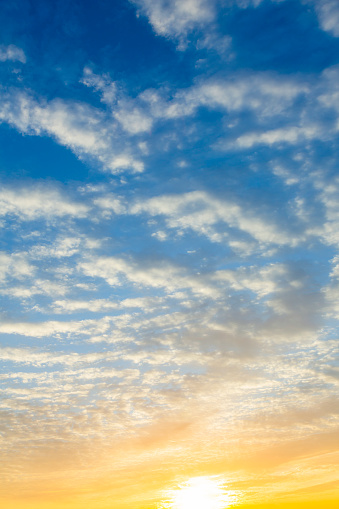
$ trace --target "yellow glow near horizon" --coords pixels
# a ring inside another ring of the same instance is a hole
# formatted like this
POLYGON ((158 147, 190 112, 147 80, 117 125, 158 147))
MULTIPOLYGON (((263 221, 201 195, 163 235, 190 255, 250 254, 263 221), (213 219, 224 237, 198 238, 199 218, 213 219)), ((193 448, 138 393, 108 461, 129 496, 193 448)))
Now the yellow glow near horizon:
POLYGON ((235 497, 233 493, 223 489, 221 482, 213 478, 207 477, 197 477, 191 479, 184 484, 180 485, 178 489, 171 490, 168 494, 168 501, 164 503, 161 507, 171 509, 224 509, 231 506, 235 501, 235 497))

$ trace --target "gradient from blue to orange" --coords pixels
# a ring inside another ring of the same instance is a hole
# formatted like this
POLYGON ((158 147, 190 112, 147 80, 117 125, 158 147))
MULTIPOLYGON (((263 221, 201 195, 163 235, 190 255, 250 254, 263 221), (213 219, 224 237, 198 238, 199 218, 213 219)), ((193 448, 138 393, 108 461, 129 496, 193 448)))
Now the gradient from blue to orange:
POLYGON ((2 486, 0 500, 5 509, 184 509, 240 507, 244 509, 335 509, 339 502, 338 463, 339 169, 339 6, 335 0, 126 0, 73 1, 14 0, 0 4, 0 226, 1 374, 0 430, 2 486))

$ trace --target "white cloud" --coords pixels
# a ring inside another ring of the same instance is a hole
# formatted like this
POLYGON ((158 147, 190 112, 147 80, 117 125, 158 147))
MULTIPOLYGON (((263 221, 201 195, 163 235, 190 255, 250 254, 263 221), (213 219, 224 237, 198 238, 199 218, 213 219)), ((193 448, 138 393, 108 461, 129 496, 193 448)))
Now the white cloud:
POLYGON ((231 80, 218 79, 214 78, 203 81, 189 88, 180 90, 176 93, 171 101, 166 102, 159 92, 151 89, 144 91, 139 98, 148 103, 154 117, 170 119, 193 115, 200 106, 232 112, 243 110, 252 110, 257 112, 260 118, 270 117, 281 113, 285 114, 286 110, 300 94, 306 94, 310 91, 307 85, 297 80, 280 76, 275 76, 268 73, 257 73, 250 76, 239 76, 231 80))
POLYGON ((86 217, 89 211, 89 207, 83 203, 73 201, 58 190, 54 188, 41 185, 39 186, 28 186, 17 189, 3 186, 0 191, 0 216, 10 215, 14 215, 18 217, 22 220, 45 219, 43 218, 51 219, 65 216, 76 217, 86 217))
POLYGON ((137 108, 131 108, 126 104, 120 101, 118 110, 114 113, 114 117, 119 121, 122 126, 124 130, 131 134, 136 134, 144 132, 149 132, 152 126, 152 118, 145 114, 141 109, 137 108))
MULTIPOLYGON (((310 96, 310 86, 298 78, 286 77, 267 72, 262 72, 236 76, 231 79, 216 77, 203 80, 186 89, 182 89, 175 92, 172 99, 167 98, 168 90, 162 89, 157 90, 149 89, 142 92, 135 98, 130 98, 117 89, 116 85, 107 75, 101 76, 93 74, 89 69, 85 68, 86 78, 82 82, 103 93, 107 88, 113 87, 115 91, 112 101, 107 100, 112 110, 112 116, 125 133, 134 136, 149 132, 155 122, 162 120, 172 120, 195 115, 197 111, 201 107, 229 113, 229 114, 247 110, 255 112, 257 121, 262 123, 275 116, 286 118, 288 111, 292 116, 292 106, 301 95, 310 96)), ((295 142, 302 139, 309 139, 317 136, 318 127, 314 125, 303 127, 292 126, 261 133, 250 133, 238 138, 236 143, 251 146, 256 143, 274 143, 280 141, 295 142)), ((128 149, 124 151, 117 150, 108 157, 109 150, 105 148, 102 153, 95 156, 103 163, 106 168, 114 173, 128 169, 138 173, 144 170, 144 164, 128 149)), ((102 121, 104 128, 101 133, 102 139, 106 140, 105 136, 106 124, 102 121)), ((144 154, 142 142, 135 146, 144 154)), ((118 131, 113 136, 122 136, 118 131)))
POLYGON ((209 50, 213 50, 217 52, 221 57, 226 58, 232 55, 231 50, 231 44, 232 40, 230 36, 221 36, 211 30, 211 31, 206 32, 202 38, 198 40, 197 45, 197 49, 205 48, 209 50))
POLYGON ((215 16, 214 2, 206 0, 129 0, 140 8, 142 13, 146 15, 155 32, 160 35, 179 39, 194 29, 202 27, 212 22, 215 16))
POLYGON ((121 146, 126 143, 120 138, 117 144, 116 129, 112 118, 108 119, 104 111, 95 108, 85 103, 55 99, 48 102, 43 100, 38 101, 25 92, 16 89, 10 92, 2 94, 0 109, 0 121, 6 122, 15 127, 21 132, 32 135, 50 135, 59 143, 69 148, 79 157, 93 157, 103 165, 104 169, 109 170, 113 173, 117 173, 122 170, 131 170, 135 172, 143 172, 143 163, 135 159, 128 149, 123 150, 121 146))
POLYGON ((58 300, 53 303, 53 310, 58 313, 79 311, 80 310, 86 310, 94 312, 116 309, 120 308, 119 307, 119 303, 112 300, 112 301, 105 299, 90 300, 92 301, 84 300, 58 300))
POLYGON ((15 61, 19 61, 23 63, 26 63, 26 57, 24 51, 20 48, 12 44, 7 46, 1 45, 0 46, 0 62, 3 62, 7 60, 15 61))
POLYGON ((52 307, 54 312, 59 313, 67 312, 69 313, 81 310, 87 310, 93 312, 102 312, 113 309, 136 308, 141 308, 145 312, 149 311, 154 308, 154 306, 163 300, 159 298, 155 299, 149 298, 132 298, 121 300, 111 298, 113 299, 78 300, 58 300, 53 303, 52 307))
POLYGON ((82 251, 91 252, 89 251, 97 249, 101 246, 101 241, 81 234, 74 233, 74 236, 60 234, 53 238, 52 243, 34 244, 29 250, 29 254, 33 259, 38 260, 46 258, 68 258, 82 251))
POLYGON ((34 322, 3 322, 0 326, 0 332, 7 334, 14 334, 31 337, 39 338, 51 336, 60 337, 64 335, 95 335, 106 332, 110 329, 111 317, 105 317, 98 320, 85 320, 65 322, 61 321, 34 322))
POLYGON ((55 298, 55 296, 63 296, 69 291, 69 287, 63 283, 46 280, 38 279, 34 279, 34 282, 30 281, 29 284, 18 286, 13 286, 4 288, 0 290, 1 294, 21 299, 25 299, 30 298, 35 295, 47 295, 55 298))
MULTIPOLYGON (((203 38, 198 41, 198 47, 212 48, 224 55, 229 46, 230 38, 227 36, 221 37, 217 35, 216 26, 217 11, 221 6, 224 15, 235 6, 241 9, 245 9, 249 7, 257 7, 261 4, 263 0, 228 0, 224 1, 216 0, 128 0, 139 8, 141 13, 147 17, 154 31, 159 35, 175 39, 179 42, 179 49, 185 49, 187 44, 187 36, 192 32, 197 30, 203 33, 203 38)), ((279 3, 285 0, 270 0, 274 3, 279 3)))
POLYGON ((315 0, 317 1, 312 0, 314 3, 316 12, 318 16, 320 25, 323 30, 331 33, 335 37, 339 37, 339 6, 337 0, 315 0))
POLYGON ((332 261, 332 270, 330 274, 331 278, 331 282, 323 288, 323 290, 327 304, 327 309, 326 309, 329 314, 339 320, 339 263, 339 258, 337 255, 332 261))
POLYGON ((113 116, 127 133, 134 135, 150 131, 153 123, 152 119, 140 106, 136 106, 135 101, 125 96, 122 92, 118 90, 116 83, 111 81, 110 77, 106 74, 102 75, 96 75, 87 67, 84 68, 84 76, 80 82, 91 88, 101 93, 101 101, 109 105, 113 111, 113 116))
POLYGON ((30 255, 36 259, 53 257, 57 258, 68 257, 72 256, 77 253, 78 253, 81 242, 81 238, 67 237, 62 237, 57 239, 53 246, 41 245, 35 245, 30 251, 30 255))
POLYGON ((114 355, 110 356, 107 352, 101 353, 95 353, 79 354, 74 352, 67 354, 56 352, 48 352, 38 351, 33 348, 24 348, 0 347, 0 359, 6 361, 17 362, 15 363, 31 364, 39 366, 45 364, 49 365, 62 364, 72 366, 79 363, 90 364, 98 361, 107 360, 114 357, 114 355))
POLYGON ((310 226, 310 232, 323 239, 326 244, 339 246, 339 205, 338 201, 339 185, 339 178, 336 176, 332 179, 328 181, 324 180, 321 173, 316 173, 312 175, 312 182, 318 193, 317 198, 324 208, 325 214, 325 218, 321 225, 314 227, 310 226))
POLYGON ((260 116, 269 116, 278 114, 283 111, 286 107, 292 104, 294 99, 300 94, 309 92, 307 86, 295 80, 282 77, 275 77, 265 73, 259 73, 250 77, 240 78, 233 81, 212 81, 204 83, 192 90, 192 96, 198 103, 211 107, 221 107, 230 111, 234 111, 244 109, 251 109, 260 112, 260 116))
POLYGON ((239 137, 233 142, 228 143, 229 147, 235 146, 239 148, 250 148, 257 144, 270 145, 282 143, 296 144, 306 140, 310 140, 322 137, 323 133, 322 129, 317 126, 299 127, 291 126, 285 128, 275 129, 263 132, 254 132, 245 134, 239 137))
POLYGON ((92 88, 96 91, 101 93, 102 96, 101 101, 107 104, 112 105, 116 101, 117 91, 117 86, 115 82, 112 82, 110 76, 106 74, 100 75, 95 74, 89 67, 84 67, 83 78, 79 81, 88 87, 92 88))
POLYGON ((106 165, 106 167, 114 173, 119 173, 124 170, 131 170, 135 173, 139 173, 144 171, 144 163, 141 161, 136 159, 128 153, 124 153, 112 158, 111 161, 105 163, 106 159, 99 156, 99 159, 103 161, 106 165))
POLYGON ((225 234, 216 232, 215 225, 225 223, 231 228, 236 228, 248 234, 260 243, 290 245, 298 244, 298 239, 289 233, 284 231, 269 218, 256 215, 247 205, 246 209, 231 200, 221 200, 203 191, 195 191, 179 195, 165 195, 138 202, 131 206, 130 213, 135 214, 146 213, 152 216, 161 215, 165 216, 167 226, 180 230, 191 229, 200 234, 205 235, 213 241, 218 242, 226 239, 225 234))
POLYGON ((190 275, 187 270, 179 266, 176 266, 168 262, 148 263, 143 264, 135 260, 131 260, 113 257, 94 257, 88 261, 80 262, 78 266, 81 271, 87 276, 95 278, 99 277, 105 279, 110 286, 118 286, 122 285, 124 279, 134 284, 144 287, 150 287, 163 289, 168 292, 172 292, 179 289, 189 288, 194 294, 215 296, 219 293, 215 286, 210 284, 207 279, 199 275, 190 275))
POLYGON ((280 290, 282 281, 288 279, 289 274, 288 267, 283 264, 270 264, 262 268, 251 267, 247 269, 242 268, 235 271, 225 270, 221 270, 216 273, 214 277, 219 280, 228 281, 235 290, 249 289, 255 293, 260 297, 263 297, 280 290))
POLYGON ((12 277, 19 280, 26 277, 33 275, 35 271, 35 267, 30 264, 27 259, 27 255, 23 253, 8 254, 4 252, 0 252, 0 281, 4 281, 8 277, 12 277))
MULTIPOLYGON (((331 110, 335 109, 338 114, 339 112, 339 66, 335 65, 324 70, 321 76, 322 79, 320 83, 321 83, 320 93, 317 98, 320 105, 325 107, 331 110)), ((339 129, 338 123, 337 128, 339 129)))
POLYGON ((153 233, 152 232, 152 237, 158 238, 157 239, 157 240, 162 241, 166 241, 167 239, 167 233, 163 231, 158 231, 153 233))
POLYGON ((102 123, 102 115, 100 111, 86 104, 78 102, 64 101, 60 99, 55 99, 49 102, 42 101, 38 102, 26 93, 19 90, 3 95, 0 111, 0 119, 14 126, 24 133, 40 135, 46 133, 55 137, 59 143, 69 147, 74 150, 83 150, 89 153, 96 152, 107 148, 107 142, 102 134, 105 134, 102 123))
POLYGON ((107 194, 98 198, 93 200, 93 204, 104 210, 105 215, 109 215, 110 216, 112 212, 118 215, 126 213, 126 206, 119 197, 112 194, 107 194))

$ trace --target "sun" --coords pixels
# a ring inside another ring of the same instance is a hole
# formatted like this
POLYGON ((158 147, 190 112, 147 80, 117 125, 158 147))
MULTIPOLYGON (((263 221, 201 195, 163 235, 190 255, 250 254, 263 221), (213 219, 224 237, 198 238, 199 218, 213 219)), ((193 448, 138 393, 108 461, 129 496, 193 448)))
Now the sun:
POLYGON ((235 501, 235 497, 232 492, 224 490, 220 481, 212 477, 197 477, 191 479, 178 487, 179 488, 168 491, 168 500, 162 504, 161 508, 176 509, 224 509, 230 506, 235 501))

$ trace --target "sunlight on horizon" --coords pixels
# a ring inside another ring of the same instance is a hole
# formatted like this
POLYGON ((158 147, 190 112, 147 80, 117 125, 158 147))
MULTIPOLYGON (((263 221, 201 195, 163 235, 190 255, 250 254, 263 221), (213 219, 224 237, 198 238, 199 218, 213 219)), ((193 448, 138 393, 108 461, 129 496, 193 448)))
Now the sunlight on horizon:
POLYGON ((224 509, 232 505, 237 501, 233 491, 225 490, 221 481, 212 477, 207 477, 205 476, 193 478, 182 484, 178 488, 167 491, 167 500, 160 505, 159 509, 224 509))

